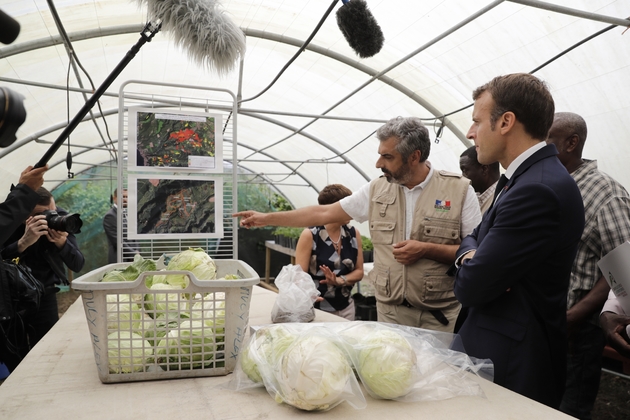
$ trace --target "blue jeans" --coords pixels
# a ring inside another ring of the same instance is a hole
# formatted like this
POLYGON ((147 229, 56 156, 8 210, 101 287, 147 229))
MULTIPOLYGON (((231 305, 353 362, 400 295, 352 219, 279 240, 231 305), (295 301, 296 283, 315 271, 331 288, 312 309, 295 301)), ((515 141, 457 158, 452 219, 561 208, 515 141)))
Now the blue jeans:
POLYGON ((569 338, 567 365, 567 378, 565 391, 559 410, 565 413, 583 420, 590 420, 593 407, 597 396, 601 374, 603 348, 605 344, 605 337, 601 328, 586 321, 578 330, 573 332, 569 338))

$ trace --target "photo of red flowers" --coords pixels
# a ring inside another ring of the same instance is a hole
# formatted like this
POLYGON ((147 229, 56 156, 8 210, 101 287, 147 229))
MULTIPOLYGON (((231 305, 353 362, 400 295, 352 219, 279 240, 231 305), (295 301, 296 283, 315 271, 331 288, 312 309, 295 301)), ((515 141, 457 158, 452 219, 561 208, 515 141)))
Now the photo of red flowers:
POLYGON ((138 167, 165 168, 171 170, 183 169, 208 170, 217 172, 222 170, 221 147, 221 116, 214 114, 185 112, 181 113, 169 111, 158 112, 154 109, 133 108, 129 112, 129 157, 133 156, 134 148, 136 152, 135 163, 130 158, 129 167, 138 167))

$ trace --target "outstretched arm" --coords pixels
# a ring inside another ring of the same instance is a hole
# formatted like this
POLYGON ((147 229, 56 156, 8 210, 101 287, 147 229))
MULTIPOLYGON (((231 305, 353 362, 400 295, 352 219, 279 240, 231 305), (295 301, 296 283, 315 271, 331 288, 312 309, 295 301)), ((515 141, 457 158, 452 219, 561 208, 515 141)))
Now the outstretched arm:
POLYGON ((336 203, 325 205, 309 206, 295 210, 270 213, 263 213, 252 211, 245 211, 236 213, 231 216, 236 217, 241 217, 240 226, 248 228, 254 227, 273 226, 305 227, 310 226, 319 226, 331 223, 342 223, 351 218, 343 209, 337 201, 336 203))

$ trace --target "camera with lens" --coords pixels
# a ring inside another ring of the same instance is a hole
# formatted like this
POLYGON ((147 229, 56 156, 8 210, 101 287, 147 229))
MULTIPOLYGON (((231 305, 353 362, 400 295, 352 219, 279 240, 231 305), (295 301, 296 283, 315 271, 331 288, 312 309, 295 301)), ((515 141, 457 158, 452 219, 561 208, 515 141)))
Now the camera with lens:
POLYGON ((79 214, 59 215, 57 211, 53 210, 47 210, 41 213, 41 214, 45 216, 48 226, 51 229, 76 234, 74 233, 79 233, 83 223, 81 219, 79 214))

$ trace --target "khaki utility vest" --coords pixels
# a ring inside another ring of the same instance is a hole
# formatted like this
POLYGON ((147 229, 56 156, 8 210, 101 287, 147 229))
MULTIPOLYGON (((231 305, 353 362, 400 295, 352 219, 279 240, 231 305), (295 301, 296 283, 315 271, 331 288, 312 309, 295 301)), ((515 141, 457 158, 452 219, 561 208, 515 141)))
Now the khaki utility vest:
MULTIPOLYGON (((394 244, 404 240, 406 220, 404 187, 398 184, 389 183, 383 176, 372 183, 370 187, 369 222, 371 237, 374 247, 374 267, 367 276, 374 286, 376 299, 380 302, 395 305, 401 304, 405 298, 414 307, 425 309, 440 309, 450 306, 456 301, 453 290, 454 278, 446 275, 450 265, 428 259, 421 259, 410 265, 403 265, 395 261, 392 253, 394 244)), ((464 203, 470 181, 457 174, 434 170, 432 177, 423 190, 415 205, 411 231, 409 239, 438 244, 460 244, 461 216, 464 203)))

